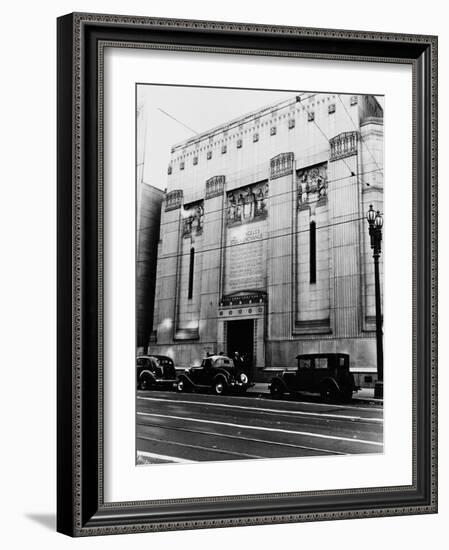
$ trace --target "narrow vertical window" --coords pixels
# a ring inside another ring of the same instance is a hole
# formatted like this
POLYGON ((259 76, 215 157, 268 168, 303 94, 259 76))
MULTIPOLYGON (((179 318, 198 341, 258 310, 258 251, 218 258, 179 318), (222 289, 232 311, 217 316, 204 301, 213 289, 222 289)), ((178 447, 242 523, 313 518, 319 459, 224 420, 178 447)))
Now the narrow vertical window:
POLYGON ((193 287, 194 267, 194 263, 195 249, 192 247, 190 251, 190 255, 189 276, 188 297, 188 299, 192 299, 193 293, 193 287))
POLYGON ((310 264, 310 283, 316 283, 316 225, 314 221, 310 221, 310 228, 309 235, 310 239, 309 242, 310 248, 309 252, 310 264))

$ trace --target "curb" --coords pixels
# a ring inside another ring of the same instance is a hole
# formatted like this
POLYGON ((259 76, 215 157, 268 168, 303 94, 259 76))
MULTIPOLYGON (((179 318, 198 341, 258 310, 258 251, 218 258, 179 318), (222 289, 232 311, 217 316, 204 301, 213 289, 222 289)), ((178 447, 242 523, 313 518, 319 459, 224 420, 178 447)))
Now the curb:
POLYGON ((361 396, 360 397, 356 397, 352 398, 355 400, 362 401, 375 402, 373 403, 383 404, 383 399, 361 396))
MULTIPOLYGON (((356 401, 363 402, 369 402, 381 405, 383 405, 383 399, 372 398, 368 396, 354 396, 352 400, 353 401, 358 402, 356 401)), ((258 396, 271 398, 271 396, 270 392, 266 391, 259 391, 251 389, 250 389, 246 392, 247 396, 249 394, 254 394, 258 396)))

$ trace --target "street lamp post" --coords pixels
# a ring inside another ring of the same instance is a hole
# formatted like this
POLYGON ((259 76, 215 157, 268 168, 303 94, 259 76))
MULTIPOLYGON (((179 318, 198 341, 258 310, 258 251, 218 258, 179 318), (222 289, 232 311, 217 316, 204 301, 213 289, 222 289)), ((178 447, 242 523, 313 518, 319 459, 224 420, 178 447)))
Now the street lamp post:
POLYGON ((383 398, 383 337, 382 324, 381 301, 379 266, 379 259, 381 251, 382 231, 383 219, 379 211, 375 212, 371 204, 366 216, 369 227, 369 233, 371 241, 371 247, 373 251, 375 278, 375 301, 376 323, 376 339, 377 361, 377 381, 375 385, 375 398, 383 398))

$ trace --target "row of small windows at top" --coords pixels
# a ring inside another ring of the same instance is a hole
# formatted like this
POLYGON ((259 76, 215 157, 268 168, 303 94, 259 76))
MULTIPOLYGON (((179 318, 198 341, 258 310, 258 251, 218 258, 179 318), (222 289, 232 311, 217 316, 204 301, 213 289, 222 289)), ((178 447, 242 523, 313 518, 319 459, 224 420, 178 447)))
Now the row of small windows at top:
MULTIPOLYGON (((288 122, 288 129, 291 130, 295 127, 295 119, 291 118, 288 122)), ((243 147, 243 139, 239 138, 236 142, 236 148, 239 149, 243 147)), ((273 125, 270 129, 270 136, 273 136, 277 134, 277 127, 273 125)), ((252 142, 255 143, 259 141, 259 132, 254 132, 252 142)), ((227 144, 223 144, 221 148, 221 154, 226 154, 228 150, 227 144)), ((308 121, 311 122, 314 120, 314 112, 308 112, 308 121)), ((212 158, 212 152, 210 149, 206 154, 207 161, 212 158)), ((199 160, 198 156, 193 156, 193 165, 197 165, 199 160)), ((185 161, 181 161, 179 166, 180 170, 184 170, 185 166, 185 161)), ((170 174, 172 170, 172 166, 168 166, 168 173, 170 174)), ((332 112, 335 112, 335 104, 334 109, 332 112)))
MULTIPOLYGON (((336 103, 328 104, 328 114, 330 115, 336 113, 336 103)), ((293 118, 288 118, 288 129, 291 130, 295 127, 297 121, 293 118)), ((307 118, 308 122, 313 122, 315 119, 315 115, 314 111, 307 111, 307 118)), ((270 126, 270 136, 273 136, 277 134, 277 126, 270 126)), ((259 132, 254 132, 252 141, 255 143, 259 141, 259 132)), ((243 147, 243 140, 239 138, 236 143, 236 148, 239 149, 243 147)), ((228 150, 227 144, 223 144, 221 148, 221 154, 226 154, 228 150)), ((357 104, 357 96, 352 96, 350 102, 351 106, 357 104)), ((185 169, 185 161, 181 159, 179 166, 180 171, 185 169)), ((206 154, 207 161, 208 160, 212 159, 212 151, 208 150, 206 154)), ((196 154, 193 158, 193 165, 197 165, 199 158, 196 154)), ((172 174, 172 166, 168 165, 168 174, 172 174)))

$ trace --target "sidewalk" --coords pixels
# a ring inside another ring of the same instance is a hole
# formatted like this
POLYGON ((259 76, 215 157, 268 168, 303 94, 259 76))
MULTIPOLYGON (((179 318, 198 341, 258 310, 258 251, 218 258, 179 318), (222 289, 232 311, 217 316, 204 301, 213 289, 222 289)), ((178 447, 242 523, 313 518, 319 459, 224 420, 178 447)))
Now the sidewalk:
MULTIPOLYGON (((353 400, 367 401, 372 402, 378 404, 383 404, 383 399, 374 399, 374 388, 363 388, 357 392, 353 394, 353 400)), ((270 392, 268 387, 268 383, 257 383, 246 391, 247 393, 258 394, 262 396, 269 396, 270 392)))

